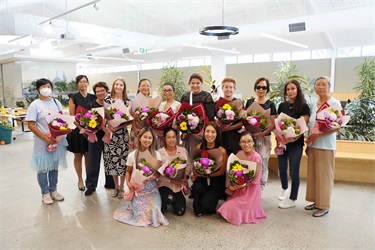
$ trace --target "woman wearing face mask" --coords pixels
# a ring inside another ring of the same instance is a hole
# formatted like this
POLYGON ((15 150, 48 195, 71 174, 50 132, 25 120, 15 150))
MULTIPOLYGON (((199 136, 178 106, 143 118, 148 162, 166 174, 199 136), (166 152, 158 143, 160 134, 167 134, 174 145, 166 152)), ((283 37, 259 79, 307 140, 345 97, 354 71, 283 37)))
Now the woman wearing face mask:
MULTIPOLYGON (((68 144, 69 142, 68 151, 74 153, 74 166, 77 174, 78 180, 78 188, 81 192, 85 190, 84 182, 82 176, 82 160, 83 156, 85 160, 85 169, 87 174, 88 162, 88 141, 86 136, 79 133, 82 128, 77 122, 75 122, 76 128, 67 136, 68 144)), ((91 110, 91 105, 96 99, 95 95, 88 93, 88 88, 89 82, 87 76, 83 75, 76 76, 76 85, 80 91, 76 93, 69 95, 69 112, 72 116, 76 115, 76 110, 79 105, 87 110, 91 110)))
MULTIPOLYGON (((210 121, 214 121, 214 103, 212 97, 210 93, 202 90, 203 84, 203 75, 199 73, 195 73, 190 76, 189 82, 190 88, 190 92, 185 92, 181 98, 181 103, 186 102, 193 106, 197 105, 202 102, 205 110, 205 114, 206 114, 210 121)), ((190 135, 183 139, 183 145, 187 150, 190 155, 193 148, 195 148, 198 143, 202 140, 202 136, 190 136, 190 135)))
POLYGON ((271 131, 275 128, 274 121, 276 117, 276 108, 275 104, 271 100, 267 99, 267 93, 269 92, 270 88, 269 80, 263 77, 257 79, 254 85, 254 90, 257 96, 254 98, 249 99, 246 103, 245 107, 248 108, 253 102, 257 102, 264 110, 270 109, 270 115, 271 125, 263 131, 253 134, 255 141, 255 148, 258 153, 262 156, 262 168, 261 187, 262 191, 263 191, 268 179, 268 172, 269 174, 268 165, 269 159, 271 151, 271 131))
POLYGON ((36 88, 39 94, 39 98, 32 102, 28 108, 27 114, 25 119, 28 123, 28 128, 34 133, 34 146, 32 155, 31 168, 37 172, 37 178, 42 194, 42 202, 48 205, 53 203, 53 201, 60 201, 65 200, 63 196, 57 192, 58 174, 58 169, 67 168, 66 151, 67 142, 65 137, 58 143, 47 135, 49 132, 48 124, 46 120, 46 115, 58 111, 62 111, 62 106, 59 101, 50 97, 53 87, 52 83, 47 79, 43 78, 36 81, 36 88), (54 152, 48 152, 46 149, 48 145, 52 145, 57 143, 57 150, 54 152))
MULTIPOLYGON (((226 150, 228 156, 232 153, 236 154, 240 149, 240 147, 238 143, 239 139, 239 135, 238 131, 242 128, 242 124, 241 120, 238 121, 232 124, 226 125, 219 122, 218 123, 219 127, 220 127, 222 139, 223 141, 223 145, 226 150)), ((236 88, 236 83, 235 79, 228 77, 223 79, 222 84, 222 88, 224 96, 223 98, 229 101, 230 102, 238 99, 233 96, 233 95, 236 88)))
MULTIPOLYGON (((299 172, 304 142, 303 134, 301 134, 295 138, 283 138, 286 143, 286 149, 282 155, 278 155, 278 165, 282 190, 281 194, 278 198, 283 201, 279 204, 279 208, 290 208, 295 207, 300 183, 300 176, 299 172), (288 187, 288 164, 290 171, 290 176, 292 181, 289 199, 287 199, 288 187)), ((303 117, 307 125, 310 115, 310 109, 306 102, 299 82, 293 79, 287 82, 284 88, 284 102, 281 103, 278 108, 278 114, 283 113, 293 118, 297 119, 303 117)))

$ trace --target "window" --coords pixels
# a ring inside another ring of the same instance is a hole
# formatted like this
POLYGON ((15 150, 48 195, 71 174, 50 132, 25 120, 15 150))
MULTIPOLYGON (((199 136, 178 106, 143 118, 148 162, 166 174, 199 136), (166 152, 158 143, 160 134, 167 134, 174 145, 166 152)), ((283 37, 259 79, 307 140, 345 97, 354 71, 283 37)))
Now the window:
POLYGON ((297 52, 292 52, 292 54, 291 59, 294 60, 302 60, 311 59, 311 51, 295 51, 297 52))
POLYGON ((283 52, 279 53, 273 53, 272 57, 272 61, 290 61, 291 57, 291 53, 289 52, 283 52))
POLYGON ((375 47, 374 45, 372 46, 366 46, 362 47, 362 56, 375 56, 375 47))
POLYGON ((177 67, 188 67, 189 65, 189 60, 177 60, 177 67))
POLYGON ((361 47, 355 47, 353 48, 341 48, 337 49, 337 57, 352 57, 361 56, 361 47))
POLYGON ((237 56, 232 56, 228 57, 225 57, 225 63, 228 64, 237 64, 237 56))
POLYGON ((253 61, 253 55, 242 55, 238 56, 238 63, 252 63, 253 61))
POLYGON ((331 58, 331 51, 328 49, 323 49, 319 50, 312 50, 311 60, 312 59, 318 59, 331 58))
POLYGON ((254 54, 254 62, 270 62, 271 60, 271 55, 267 53, 268 54, 254 54))
POLYGON ((204 65, 204 58, 201 58, 197 59, 190 59, 190 66, 199 66, 204 65))

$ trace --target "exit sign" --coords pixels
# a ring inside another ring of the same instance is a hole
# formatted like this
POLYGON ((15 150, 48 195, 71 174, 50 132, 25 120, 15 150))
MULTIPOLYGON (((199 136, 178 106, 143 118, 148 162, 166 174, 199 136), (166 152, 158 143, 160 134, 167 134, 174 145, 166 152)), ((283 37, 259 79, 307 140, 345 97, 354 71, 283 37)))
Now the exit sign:
POLYGON ((140 48, 138 49, 139 53, 143 54, 147 54, 147 49, 145 48, 140 48))

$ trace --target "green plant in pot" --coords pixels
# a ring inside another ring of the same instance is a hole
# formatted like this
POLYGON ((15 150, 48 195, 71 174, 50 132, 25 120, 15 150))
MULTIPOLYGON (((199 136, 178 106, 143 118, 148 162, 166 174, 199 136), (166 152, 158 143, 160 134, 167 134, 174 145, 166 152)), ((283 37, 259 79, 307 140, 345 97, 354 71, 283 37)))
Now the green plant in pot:
POLYGON ((348 100, 348 103, 345 108, 346 114, 350 116, 350 120, 348 124, 340 130, 337 137, 338 139, 347 140, 375 141, 375 96, 374 92, 375 88, 375 59, 367 60, 366 58, 363 63, 355 68, 359 77, 359 82, 353 89, 361 93, 359 97, 353 100, 348 100))
POLYGON ((161 75, 159 81, 158 89, 161 91, 164 83, 169 82, 173 84, 175 88, 175 92, 174 97, 175 100, 179 101, 184 92, 188 91, 188 86, 184 81, 184 73, 173 66, 169 64, 168 65, 164 67, 161 71, 161 75))

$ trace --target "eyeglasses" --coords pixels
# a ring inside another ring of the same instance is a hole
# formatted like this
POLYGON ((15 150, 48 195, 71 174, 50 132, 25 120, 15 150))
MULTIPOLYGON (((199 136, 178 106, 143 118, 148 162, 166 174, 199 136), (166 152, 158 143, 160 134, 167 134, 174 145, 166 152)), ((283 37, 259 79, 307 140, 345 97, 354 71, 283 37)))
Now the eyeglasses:
POLYGON ((170 92, 174 91, 171 89, 167 89, 169 90, 163 90, 164 93, 170 92))
POLYGON ((258 90, 262 90, 260 89, 264 90, 267 90, 267 86, 256 86, 257 91, 258 90))
POLYGON ((246 141, 240 141, 241 144, 250 144, 254 141, 253 140, 250 140, 246 141))
POLYGON ((77 82, 83 84, 88 83, 88 82, 84 80, 82 81, 77 82))

